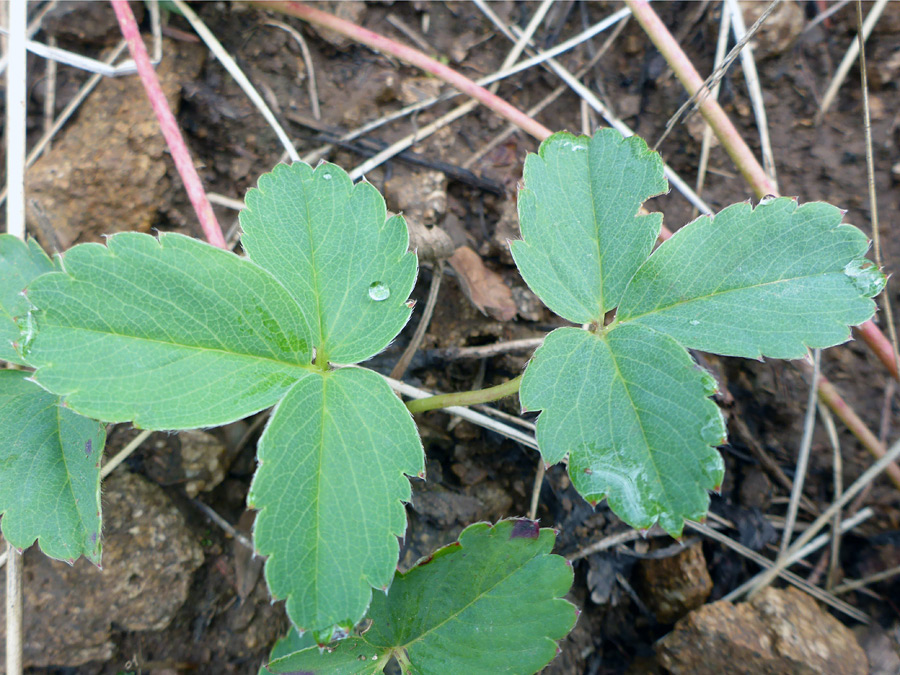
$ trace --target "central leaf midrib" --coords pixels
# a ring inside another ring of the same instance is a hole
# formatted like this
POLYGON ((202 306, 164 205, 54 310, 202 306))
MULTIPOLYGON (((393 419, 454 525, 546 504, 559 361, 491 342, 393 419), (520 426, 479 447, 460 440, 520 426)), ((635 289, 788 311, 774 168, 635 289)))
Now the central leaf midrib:
POLYGON ((329 378, 321 376, 321 411, 319 423, 316 484, 315 510, 316 508, 315 523, 316 549, 315 556, 313 582, 315 589, 314 595, 316 604, 316 617, 320 615, 321 594, 319 584, 322 550, 323 546, 321 509, 322 503, 322 487, 323 467, 325 451, 325 425, 327 410, 327 397, 326 386, 329 378))
POLYGON ((62 328, 66 330, 79 331, 142 341, 170 346, 179 348, 220 353, 229 356, 235 356, 271 362, 283 366, 288 366, 310 371, 314 370, 311 364, 299 363, 280 360, 273 357, 237 351, 229 351, 221 348, 192 345, 143 336, 132 335, 77 326, 63 326, 58 324, 51 327, 62 328))
MULTIPOLYGON (((324 318, 322 313, 320 283, 316 262, 315 245, 315 240, 311 216, 309 194, 305 195, 304 204, 306 212, 306 218, 305 220, 309 244, 310 266, 314 296, 316 314, 318 325, 318 344, 313 345, 322 352, 322 361, 327 360, 327 355, 325 351, 324 318)), ((313 190, 315 187, 315 171, 310 181, 313 190)), ((319 359, 320 354, 316 353, 316 358, 319 359)))
POLYGON ((668 496, 668 492, 662 479, 662 475, 656 462, 651 445, 647 438, 645 428, 637 407, 632 396, 628 385, 628 381, 621 372, 615 352, 612 346, 609 342, 608 336, 603 336, 602 338, 609 352, 615 372, 617 378, 621 381, 630 405, 635 414, 642 436, 643 441, 647 451, 648 458, 651 463, 660 488, 667 498, 667 504, 671 506, 671 501, 668 496))
POLYGON ((603 271, 603 260, 602 251, 600 243, 600 227, 597 216, 597 206, 594 191, 593 174, 590 163, 590 149, 588 149, 588 173, 589 189, 591 197, 591 211, 594 224, 595 236, 594 241, 596 252, 599 271, 599 314, 596 318, 599 322, 605 314, 605 279, 603 271))
POLYGON ((654 307, 653 309, 636 314, 620 319, 619 325, 624 325, 630 322, 643 317, 666 311, 678 306, 709 299, 730 293, 761 288, 770 285, 782 283, 786 283, 819 277, 831 274, 838 274, 837 270, 815 274, 811 274, 775 280, 744 286, 720 290, 686 299, 676 301, 666 305, 654 307))

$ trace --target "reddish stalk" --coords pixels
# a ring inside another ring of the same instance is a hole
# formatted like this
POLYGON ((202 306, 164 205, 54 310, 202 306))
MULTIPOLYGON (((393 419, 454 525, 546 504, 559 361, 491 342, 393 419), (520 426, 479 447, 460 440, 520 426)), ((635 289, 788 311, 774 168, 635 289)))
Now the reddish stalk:
POLYGON ((703 89, 703 93, 698 99, 697 105, 703 117, 714 131, 722 146, 732 159, 749 185, 753 188, 758 198, 778 193, 751 150, 719 104, 717 100, 711 96, 704 86, 704 79, 697 71, 688 57, 646 0, 625 0, 625 3, 674 72, 689 94, 693 96, 703 89))
POLYGON ((255 3, 255 7, 262 7, 284 13, 337 32, 380 52, 388 54, 430 73, 480 102, 509 121, 540 140, 550 136, 552 131, 520 110, 463 75, 416 49, 407 46, 348 21, 300 2, 292 1, 263 1, 255 3))
MULTIPOLYGON (((834 386, 826 378, 819 376, 819 398, 847 427, 850 432, 860 441, 873 457, 879 459, 885 455, 886 449, 879 439, 871 432, 863 421, 855 412, 841 397, 834 386)), ((900 490, 900 467, 895 462, 886 467, 886 472, 896 487, 900 490)), ((803 364, 807 375, 811 374, 811 367, 803 364)))
MULTIPOLYGON (((552 133, 549 129, 524 113, 463 75, 417 50, 297 1, 262 1, 254 4, 287 14, 335 31, 380 52, 386 53, 428 72, 467 94, 539 140, 543 140, 552 133)), ((777 193, 761 166, 726 114, 714 99, 707 97, 700 105, 701 112, 759 197, 777 193)), ((625 0, 691 94, 702 86, 703 80, 667 29, 644 0, 625 0)), ((855 413, 825 378, 820 377, 820 397, 857 437, 872 454, 879 458, 884 452, 884 448, 855 413)), ((860 334, 870 347, 876 333, 881 341, 875 351, 883 362, 893 364, 891 345, 871 321, 858 328, 860 334), (887 360, 882 356, 887 345, 887 360)), ((891 477, 900 480, 900 468, 894 466, 891 470, 891 477)), ((660 238, 667 239, 672 234, 663 226, 660 238)))
POLYGON ((192 159, 173 114, 170 109, 148 55, 133 14, 127 0, 110 0, 128 47, 173 159, 207 240, 210 244, 224 249, 228 248, 222 232, 195 168, 192 159))
POLYGON ((876 325, 871 320, 853 328, 854 334, 861 339, 870 347, 877 357, 888 370, 893 378, 900 380, 900 374, 898 374, 897 363, 891 343, 876 325))

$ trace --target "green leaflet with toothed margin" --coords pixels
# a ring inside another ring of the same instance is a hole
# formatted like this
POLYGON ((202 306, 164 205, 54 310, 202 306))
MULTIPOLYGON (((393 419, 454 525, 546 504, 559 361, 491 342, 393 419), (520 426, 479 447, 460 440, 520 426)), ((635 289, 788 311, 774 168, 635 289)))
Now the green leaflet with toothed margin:
POLYGON ((346 172, 335 164, 323 163, 314 170, 303 162, 279 166, 259 179, 258 188, 248 191, 245 210, 241 212, 242 243, 250 258, 271 272, 293 296, 313 334, 313 347, 330 362, 345 364, 361 362, 382 351, 405 325, 412 311, 405 304, 416 280, 417 266, 416 256, 408 251, 408 234, 405 222, 399 215, 387 219, 384 199, 373 186, 363 181, 354 186, 346 172))
POLYGON ((33 336, 28 333, 34 327, 29 325, 31 319, 28 314, 31 306, 23 293, 28 285, 40 275, 58 269, 42 250, 35 240, 31 239, 26 243, 11 234, 0 234, 0 359, 21 365, 29 365, 21 354, 22 344, 33 336))
POLYGON ((858 325, 871 318, 876 308, 872 298, 884 288, 885 276, 864 257, 869 245, 866 236, 854 226, 841 224, 842 214, 838 208, 818 201, 799 206, 792 198, 779 198, 761 202, 755 209, 746 203, 731 205, 712 217, 702 217, 687 225, 660 246, 637 272, 626 290, 617 315, 620 324, 638 323, 666 333, 687 347, 718 354, 749 357, 799 358, 807 354, 807 348, 824 348, 845 342, 850 336, 849 326, 858 325))
POLYGON ((600 322, 606 312, 616 307, 629 280, 648 255, 659 232, 662 220, 661 214, 637 215, 643 201, 668 190, 662 161, 657 153, 650 151, 643 140, 634 136, 626 138, 611 128, 597 131, 593 138, 562 133, 553 134, 541 144, 538 154, 527 156, 524 172, 524 188, 519 191, 518 210, 523 241, 511 241, 511 251, 522 277, 547 306, 562 317, 577 323, 600 322))
POLYGON ((610 508, 630 526, 647 529, 657 522, 668 532, 679 537, 685 520, 699 520, 705 517, 709 502, 708 491, 720 487, 725 467, 715 446, 725 441, 725 427, 721 412, 707 396, 711 395, 710 378, 672 338, 642 326, 626 324, 600 335, 573 328, 560 328, 549 334, 527 367, 520 391, 523 410, 542 410, 537 422, 537 441, 546 463, 553 464, 569 455, 568 472, 576 489, 591 503, 606 497, 610 508))
POLYGON ((393 393, 382 376, 362 368, 345 368, 327 373, 310 373, 299 380, 277 406, 258 445, 259 468, 251 486, 247 504, 259 510, 253 535, 257 550, 268 558, 264 572, 274 598, 286 598, 287 613, 300 630, 324 631, 337 624, 347 630, 362 618, 371 600, 372 588, 387 589, 392 580, 399 553, 398 536, 405 534, 406 518, 403 502, 408 502, 412 491, 406 476, 424 475, 424 454, 414 422, 402 402, 393 393))
POLYGON ((573 628, 576 618, 575 608, 563 598, 573 583, 572 567, 564 559, 551 553, 555 538, 553 531, 526 520, 504 520, 492 526, 484 522, 469 526, 461 533, 458 543, 442 548, 404 574, 398 573, 387 597, 377 593, 368 614, 373 623, 364 635, 333 643, 321 653, 316 646, 274 661, 268 666, 273 673, 301 672, 313 675, 367 675, 380 672, 391 656, 398 655, 409 663, 403 671, 412 675, 490 675, 501 673, 528 675, 539 671, 557 655, 557 642, 573 628))
POLYGON ((78 415, 62 407, 58 398, 25 379, 29 373, 14 371, 0 371, 0 510, 3 535, 10 544, 21 549, 28 548, 37 540, 42 551, 50 557, 71 561, 83 555, 96 564, 100 563, 101 549, 100 461, 105 441, 105 427, 97 422, 78 415))
POLYGON ((74 411, 109 422, 133 421, 136 426, 153 429, 186 429, 228 423, 273 405, 311 365, 311 337, 295 304, 283 287, 269 274, 250 261, 180 234, 161 234, 159 238, 137 233, 121 233, 110 236, 106 245, 84 244, 73 247, 62 257, 63 271, 42 275, 30 284, 28 296, 33 305, 37 333, 26 356, 36 368, 35 381, 62 397, 74 411))

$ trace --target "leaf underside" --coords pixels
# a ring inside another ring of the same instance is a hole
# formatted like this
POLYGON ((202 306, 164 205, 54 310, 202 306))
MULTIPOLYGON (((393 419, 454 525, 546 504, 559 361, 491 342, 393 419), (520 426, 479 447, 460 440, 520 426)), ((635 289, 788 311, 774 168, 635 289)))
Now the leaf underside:
POLYGON ((415 282, 417 267, 416 256, 408 251, 408 234, 404 219, 398 215, 387 220, 384 200, 375 188, 364 181, 354 186, 346 172, 333 164, 323 163, 314 170, 305 164, 280 165, 259 179, 258 188, 249 191, 246 198, 247 208, 241 212, 242 243, 250 258, 271 272, 295 298, 312 332, 315 348, 330 362, 348 364, 363 361, 383 350, 407 322, 412 310, 405 304, 415 282))
POLYGON ((362 617, 370 603, 372 587, 385 589, 390 585, 399 552, 397 537, 405 533, 406 521, 403 502, 410 500, 411 488, 406 476, 424 473, 424 454, 412 417, 380 375, 362 368, 345 368, 327 374, 311 373, 297 382, 275 410, 258 446, 259 467, 248 497, 248 505, 259 510, 255 528, 255 543, 259 553, 270 556, 266 564, 266 576, 273 596, 287 599, 287 612, 299 629, 321 631, 335 625, 352 625, 362 617))
POLYGON ((336 643, 323 653, 314 647, 277 660, 268 666, 272 672, 334 673, 357 675, 380 672, 391 654, 408 663, 404 671, 412 674, 503 673, 533 674, 551 661, 557 652, 556 640, 562 639, 573 627, 576 617, 574 607, 562 598, 570 588, 573 576, 571 566, 561 557, 550 554, 556 535, 549 529, 540 530, 532 521, 508 520, 493 526, 481 522, 464 529, 457 544, 446 546, 405 574, 397 574, 388 596, 376 594, 369 613, 372 626, 364 635, 336 643))
POLYGON ((708 492, 721 484, 724 469, 721 457, 714 447, 725 440, 725 426, 719 409, 709 398, 712 377, 696 366, 685 349, 668 336, 641 326, 622 326, 600 336, 576 328, 560 328, 549 334, 528 365, 519 395, 525 410, 543 410, 537 422, 537 441, 546 462, 556 463, 569 454, 568 470, 575 488, 592 504, 606 497, 611 509, 632 527, 646 529, 658 521, 666 531, 679 536, 685 519, 698 520, 705 516, 709 501, 708 492))
POLYGON ((649 150, 643 140, 637 137, 624 138, 612 128, 599 131, 592 138, 556 133, 542 143, 538 155, 527 156, 524 172, 524 188, 519 192, 518 209, 523 241, 511 242, 512 254, 524 280, 549 308, 569 321, 580 323, 600 322, 606 312, 616 307, 628 281, 649 254, 663 221, 661 214, 637 215, 640 206, 647 199, 665 192, 667 185, 660 156, 649 150))
POLYGON ((257 265, 230 253, 178 234, 161 234, 159 239, 135 232, 110 235, 105 246, 90 243, 74 247, 63 256, 63 272, 43 275, 31 284, 28 298, 41 311, 37 314, 38 332, 25 356, 37 367, 36 382, 65 398, 68 405, 82 414, 111 422, 133 421, 136 426, 153 429, 184 429, 228 423, 273 405, 309 367, 312 347, 299 310, 281 285, 257 265))
POLYGON ((777 198, 753 207, 745 203, 729 206, 714 217, 702 217, 686 226, 658 248, 630 281, 617 315, 621 323, 639 323, 666 333, 685 346, 719 354, 748 357, 802 358, 809 348, 824 348, 847 341, 850 327, 870 319, 876 307, 871 298, 883 289, 885 276, 864 257, 869 245, 866 236, 854 226, 841 224, 842 211, 826 203, 814 202, 800 206, 791 198, 777 198))
POLYGON ((1 234, 0 239, 0 360, 23 365, 29 365, 15 349, 14 344, 20 344, 23 340, 20 328, 25 321, 30 307, 29 302, 22 293, 31 282, 40 275, 57 269, 52 261, 47 257, 34 240, 30 240, 26 243, 11 234, 1 234))
POLYGON ((105 426, 62 407, 58 398, 25 379, 28 373, 7 370, 0 372, 0 510, 3 535, 10 544, 23 550, 37 541, 45 554, 56 559, 72 561, 82 555, 99 564, 101 552, 100 533, 100 462, 105 440, 105 426))

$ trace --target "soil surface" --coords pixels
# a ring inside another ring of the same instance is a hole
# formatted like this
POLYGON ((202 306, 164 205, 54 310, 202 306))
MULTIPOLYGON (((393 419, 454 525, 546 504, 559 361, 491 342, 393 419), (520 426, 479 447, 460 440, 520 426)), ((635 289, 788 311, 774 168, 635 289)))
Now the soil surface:
MULTIPOLYGON (((444 270, 439 299, 422 346, 403 378, 413 385, 453 392, 498 384, 521 373, 530 352, 509 353, 478 359, 455 357, 447 350, 539 336, 563 323, 538 302, 515 271, 504 240, 517 236, 513 205, 525 155, 537 149, 537 141, 518 130, 468 168, 465 162, 506 128, 508 123, 481 107, 413 147, 413 162, 394 159, 366 174, 387 195, 389 208, 404 211, 414 225, 439 225, 446 234, 443 259, 458 251, 449 265, 423 261, 415 291, 416 312, 395 344, 369 364, 387 375, 417 326, 433 275, 444 270)), ((102 622, 104 652, 90 661, 40 662, 31 672, 111 675, 121 673, 256 673, 287 624, 281 603, 271 604, 257 562, 195 504, 198 500, 247 533, 252 521, 243 504, 255 466, 255 447, 263 415, 212 431, 199 450, 179 435, 154 434, 120 469, 159 486, 180 515, 204 562, 185 569, 190 586, 165 628, 131 629, 114 618, 102 622)), ((173 165, 138 104, 141 88, 135 76, 112 87, 101 84, 32 173, 31 231, 48 247, 100 240, 104 233, 130 228, 202 235, 173 165), (126 169, 111 167, 108 149, 114 147, 126 169), (59 196, 64 178, 71 194, 59 196)), ((265 97, 303 155, 339 134, 449 87, 391 59, 290 18, 243 5, 197 2, 195 9, 265 97), (295 37, 271 22, 282 21, 305 37, 314 67, 308 69, 295 37), (308 90, 313 70, 322 118, 315 120, 308 90)), ((871 232, 859 73, 854 68, 822 124, 814 123, 820 100, 856 31, 852 4, 801 33, 827 2, 790 2, 796 11, 755 43, 780 191, 807 201, 824 199, 849 211, 845 219, 871 232)), ((571 599, 584 611, 547 673, 659 673, 654 646, 690 608, 720 599, 759 570, 754 563, 714 541, 688 537, 693 552, 674 568, 647 564, 682 552, 666 537, 630 542, 576 561, 571 599), (659 605, 655 584, 683 572, 685 605, 659 605)), ((793 478, 809 385, 792 364, 699 356, 721 381, 718 401, 729 421, 725 482, 711 509, 735 526, 725 533, 771 559, 778 544, 789 491, 755 458, 760 451, 793 478)), ((528 514, 538 461, 536 452, 439 411, 416 416, 427 455, 427 482, 415 481, 401 568, 453 540, 468 523, 528 514)), ((275 134, 181 16, 165 15, 163 52, 178 85, 167 90, 207 190, 238 199, 283 157, 275 134)), ((498 70, 511 45, 471 3, 417 2, 327 3, 372 30, 410 44, 397 25, 408 26, 430 52, 474 80, 498 70)), ((582 81, 652 146, 685 98, 683 89, 635 21, 630 21, 582 81)), ((900 4, 890 3, 868 44, 875 170, 886 273, 900 271, 900 90, 900 4)), ((823 352, 822 369, 869 427, 889 441, 896 436, 897 401, 884 369, 863 343, 854 342, 823 352)), ((856 578, 900 564, 900 492, 882 477, 864 497, 876 514, 844 539, 837 575, 856 578)), ((573 491, 562 465, 546 472, 537 512, 541 525, 558 529, 557 552, 566 556, 627 527, 604 506, 593 509, 573 491)), ((98 3, 60 3, 35 39, 55 37, 61 47, 99 58, 120 39, 110 8, 98 3)), ((653 4, 702 74, 711 72, 719 24, 719 2, 653 4)), ((462 101, 457 98, 391 123, 322 156, 350 170, 380 148, 427 124, 462 101)), ((900 582, 896 578, 842 597, 873 617, 887 659, 900 637, 900 582)), ((619 8, 612 2, 558 2, 535 34, 542 47, 556 45, 619 8)), ((696 179, 703 127, 694 114, 676 125, 658 148, 665 159, 691 185, 696 179)), ((723 150, 713 147, 703 197, 715 210, 754 196, 723 150)), ((804 493, 818 513, 834 496, 833 456, 825 429, 818 424, 804 493)), ((758 153, 759 137, 739 60, 723 79, 720 101, 744 137, 758 153)), ((554 74, 535 67, 502 82, 497 93, 522 110, 532 108, 561 83, 554 74)), ((535 117, 551 129, 578 132, 603 124, 568 90, 535 117)), ((30 55, 30 145, 41 136, 47 87, 44 60, 30 55)), ((838 424, 845 487, 872 463, 862 446, 838 424)), ((691 205, 675 190, 647 204, 675 231, 693 217, 691 205)), ((505 22, 525 27, 538 3, 502 1, 489 4, 505 22)), ((69 102, 86 75, 61 65, 56 83, 56 112, 69 102)), ((566 67, 577 72, 606 41, 605 33, 559 58, 566 67)), ((823 581, 828 558, 821 550, 794 571, 823 581)), ((109 457, 137 433, 123 424, 110 432, 109 457)), ((234 227, 237 212, 216 206, 224 230, 234 227)), ((32 651, 48 653, 55 636, 35 636, 32 651)), ((518 401, 508 398, 495 407, 518 416, 518 401)), ((92 653, 84 646, 70 645, 69 654, 92 653)), ((845 625, 861 630, 850 618, 835 614, 845 625)), ((893 282, 890 299, 896 306, 900 292, 893 282)), ((67 590, 54 586, 61 603, 67 590)))

